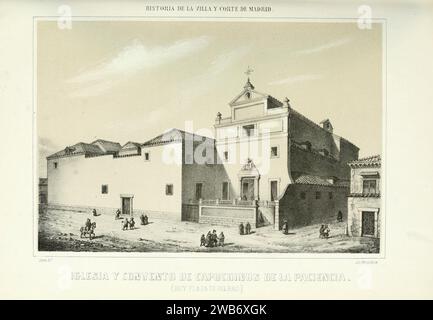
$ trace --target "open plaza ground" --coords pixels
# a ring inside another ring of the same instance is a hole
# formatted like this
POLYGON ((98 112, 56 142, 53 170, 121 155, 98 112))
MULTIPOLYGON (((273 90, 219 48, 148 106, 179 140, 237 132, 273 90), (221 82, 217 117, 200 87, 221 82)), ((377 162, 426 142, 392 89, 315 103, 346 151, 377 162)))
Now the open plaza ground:
POLYGON ((90 213, 60 210, 45 209, 40 211, 38 245, 39 251, 102 252, 220 252, 255 252, 260 253, 267 252, 290 253, 375 253, 379 252, 378 240, 374 238, 350 237, 346 235, 346 223, 342 222, 329 225, 331 231, 329 239, 319 239, 319 225, 314 225, 293 229, 286 235, 270 226, 253 229, 251 235, 239 235, 238 226, 231 227, 161 219, 154 219, 149 214, 149 224, 144 226, 139 223, 139 216, 135 217, 136 224, 134 230, 122 230, 121 225, 122 219, 116 220, 114 215, 102 215, 95 217, 90 213), (222 230, 225 235, 225 247, 200 247, 200 236, 215 229, 219 235, 222 230), (84 225, 87 218, 96 223, 95 238, 91 240, 87 238, 80 238, 80 227, 84 225))

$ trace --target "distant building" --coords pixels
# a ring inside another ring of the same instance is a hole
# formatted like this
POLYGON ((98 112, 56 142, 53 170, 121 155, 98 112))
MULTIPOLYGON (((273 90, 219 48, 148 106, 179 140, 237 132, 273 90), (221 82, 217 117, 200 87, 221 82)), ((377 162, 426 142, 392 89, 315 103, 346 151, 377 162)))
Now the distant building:
POLYGON ((169 131, 143 143, 129 142, 123 145, 103 140, 97 140, 89 144, 78 143, 47 157, 49 189, 49 202, 51 206, 64 206, 87 210, 93 207, 112 213, 118 207, 126 214, 145 212, 164 217, 214 224, 233 225, 247 221, 255 226, 274 225, 277 230, 286 219, 290 226, 336 221, 339 210, 347 218, 347 197, 349 193, 350 169, 347 163, 358 158, 358 148, 347 140, 335 134, 330 120, 325 120, 319 125, 308 119, 290 106, 288 98, 284 103, 269 95, 257 92, 249 79, 241 91, 229 104, 231 116, 225 117, 218 113, 214 124, 215 140, 176 129, 169 131))
POLYGON ((39 196, 39 205, 46 205, 48 202, 48 179, 46 178, 39 178, 38 190, 39 196))
POLYGON ((350 195, 348 199, 348 231, 350 236, 363 236, 380 237, 380 215, 381 201, 380 192, 381 170, 381 155, 377 155, 349 162, 351 169, 350 195))

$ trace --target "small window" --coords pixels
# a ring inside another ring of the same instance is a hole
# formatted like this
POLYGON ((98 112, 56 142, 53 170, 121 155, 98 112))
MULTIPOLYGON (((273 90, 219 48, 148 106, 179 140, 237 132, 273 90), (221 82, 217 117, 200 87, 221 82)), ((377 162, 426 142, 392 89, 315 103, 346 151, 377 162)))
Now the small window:
POLYGON ((198 202, 198 200, 202 199, 202 195, 203 185, 202 183, 196 183, 195 190, 195 198, 198 202))
POLYGON ((54 162, 54 169, 57 169, 58 167, 58 163, 56 162, 54 162))
POLYGON ((377 181, 374 179, 366 179, 364 180, 363 181, 363 194, 375 194, 377 191, 377 181))
POLYGON ((144 155, 144 159, 145 161, 149 161, 150 159, 150 153, 149 152, 145 152, 144 155))
POLYGON ((274 158, 279 156, 278 149, 278 147, 277 146, 273 146, 272 148, 271 146, 271 158, 274 158))
POLYGON ((334 193, 330 192, 328 194, 329 199, 333 199, 333 194, 334 193))
POLYGON ((321 199, 321 192, 317 191, 315 195, 316 200, 317 199, 321 199))
POLYGON ((250 136, 254 136, 255 129, 255 125, 253 124, 251 125, 246 125, 242 127, 243 129, 243 131, 244 135, 250 137, 250 136))
POLYGON ((304 200, 306 199, 306 193, 305 192, 301 192, 300 194, 300 198, 304 200))
POLYGON ((223 154, 223 159, 226 161, 228 161, 229 157, 229 155, 228 151, 225 151, 223 154))
POLYGON ((101 193, 104 194, 108 194, 108 185, 102 185, 101 188, 101 193))
POLYGON ((166 195, 170 195, 169 196, 173 195, 173 184, 167 184, 166 187, 166 195))

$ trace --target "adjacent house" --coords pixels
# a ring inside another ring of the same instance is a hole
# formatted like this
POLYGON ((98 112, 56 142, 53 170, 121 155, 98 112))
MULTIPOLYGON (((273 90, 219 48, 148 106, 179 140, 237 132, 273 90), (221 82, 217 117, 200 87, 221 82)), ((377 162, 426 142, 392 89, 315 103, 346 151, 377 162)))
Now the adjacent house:
POLYGON ((349 162, 351 173, 350 195, 348 198, 348 233, 352 236, 359 236, 380 237, 380 217, 381 199, 380 195, 381 175, 381 159, 380 155, 373 156, 349 162))

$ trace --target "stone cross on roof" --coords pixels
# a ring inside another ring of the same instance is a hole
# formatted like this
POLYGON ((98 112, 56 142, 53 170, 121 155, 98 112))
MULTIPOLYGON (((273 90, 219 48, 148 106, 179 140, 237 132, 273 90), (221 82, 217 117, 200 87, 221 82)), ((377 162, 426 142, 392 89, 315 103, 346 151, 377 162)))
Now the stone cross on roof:
POLYGON ((249 76, 255 71, 251 68, 250 67, 249 65, 247 69, 245 72, 245 73, 248 77, 249 79, 249 76))

